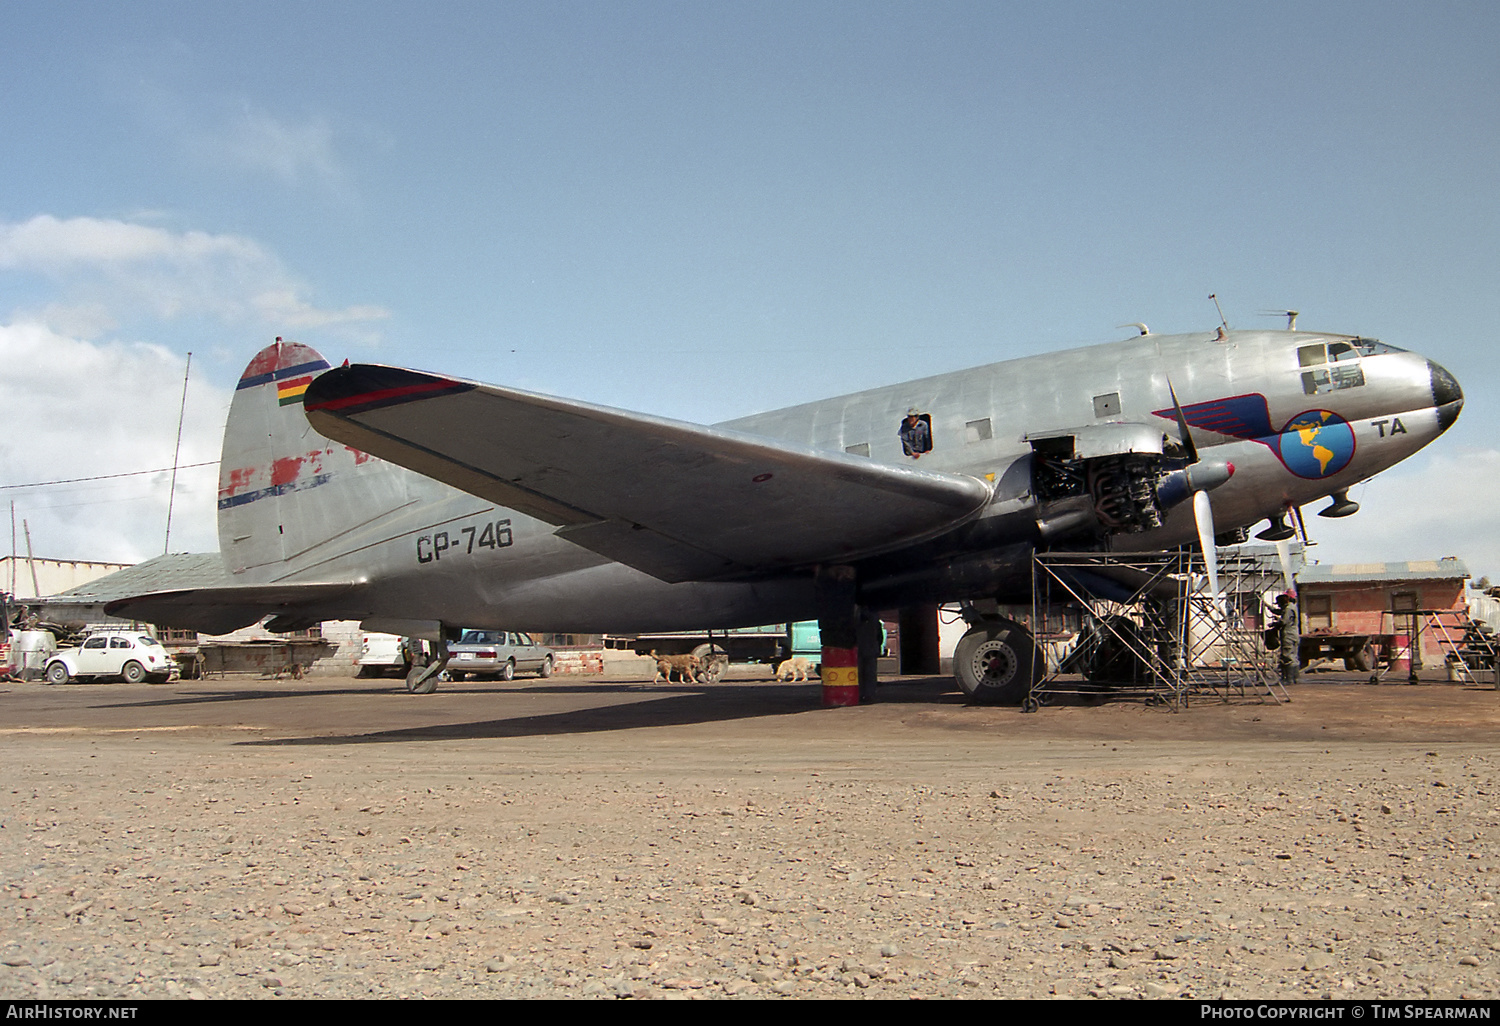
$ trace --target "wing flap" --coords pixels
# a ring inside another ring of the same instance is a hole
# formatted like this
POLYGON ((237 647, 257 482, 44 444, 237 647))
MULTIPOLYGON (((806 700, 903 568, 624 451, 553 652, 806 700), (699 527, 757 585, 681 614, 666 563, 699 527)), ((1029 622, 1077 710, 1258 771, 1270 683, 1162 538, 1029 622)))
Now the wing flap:
POLYGON ((873 463, 866 458, 802 447, 740 432, 690 424, 517 390, 375 365, 337 367, 315 379, 305 397, 307 417, 318 432, 455 487, 557 526, 560 537, 668 581, 726 579, 864 556, 936 536, 974 515, 990 500, 990 487, 975 478, 873 463))

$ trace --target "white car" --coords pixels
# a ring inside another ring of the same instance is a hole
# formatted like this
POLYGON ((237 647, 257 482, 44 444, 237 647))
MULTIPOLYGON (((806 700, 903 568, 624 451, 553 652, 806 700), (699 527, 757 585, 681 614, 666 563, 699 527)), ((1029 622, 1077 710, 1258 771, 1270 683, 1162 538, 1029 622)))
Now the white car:
POLYGON ((152 636, 136 631, 99 631, 89 636, 80 647, 59 650, 50 657, 45 666, 45 679, 50 684, 62 684, 74 679, 120 678, 129 683, 140 683, 147 680, 160 683, 169 679, 175 661, 152 636))
POLYGON ((512 680, 516 672, 534 672, 543 678, 550 677, 554 669, 555 655, 551 649, 540 645, 527 633, 469 629, 463 631, 458 642, 450 646, 451 657, 446 671, 456 679, 465 674, 480 678, 512 680))

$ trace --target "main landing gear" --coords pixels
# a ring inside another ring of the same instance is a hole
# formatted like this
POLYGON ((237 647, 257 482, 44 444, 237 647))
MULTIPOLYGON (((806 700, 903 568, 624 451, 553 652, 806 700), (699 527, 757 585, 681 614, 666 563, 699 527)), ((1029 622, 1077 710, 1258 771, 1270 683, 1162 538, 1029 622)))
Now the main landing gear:
POLYGON ((955 647, 953 666, 958 683, 971 703, 990 705, 1020 705, 1027 699, 1034 684, 1040 680, 1044 666, 1044 660, 1030 632, 1019 623, 1002 617, 971 615, 967 606, 964 613, 971 626, 955 647))

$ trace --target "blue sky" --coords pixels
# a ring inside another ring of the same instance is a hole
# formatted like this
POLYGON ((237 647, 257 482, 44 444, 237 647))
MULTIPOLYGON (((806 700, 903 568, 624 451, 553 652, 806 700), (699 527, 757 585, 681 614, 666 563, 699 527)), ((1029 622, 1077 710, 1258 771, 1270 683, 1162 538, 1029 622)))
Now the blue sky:
MULTIPOLYGON (((1368 334, 1433 357, 1457 375, 1469 400, 1458 426, 1431 449, 1355 492, 1366 511, 1338 524, 1313 521, 1324 561, 1464 556, 1478 572, 1500 576, 1496 360, 1500 127, 1500 11, 1493 4, 483 3, 1 3, 0 351, 13 372, 0 390, 11 427, 0 447, 5 484, 170 465, 185 354, 194 352, 185 460, 215 459, 228 393, 248 357, 277 334, 309 343, 329 356, 422 367, 697 421, 712 421, 904 378, 1123 336, 1117 325, 1144 320, 1155 331, 1207 330, 1217 322, 1211 291, 1235 327, 1276 326, 1262 311, 1297 307, 1303 327, 1368 334)), ((162 549, 164 477, 103 485, 0 492, 29 524, 38 555, 140 559, 162 549)), ((212 468, 180 480, 171 548, 213 549, 212 468)))

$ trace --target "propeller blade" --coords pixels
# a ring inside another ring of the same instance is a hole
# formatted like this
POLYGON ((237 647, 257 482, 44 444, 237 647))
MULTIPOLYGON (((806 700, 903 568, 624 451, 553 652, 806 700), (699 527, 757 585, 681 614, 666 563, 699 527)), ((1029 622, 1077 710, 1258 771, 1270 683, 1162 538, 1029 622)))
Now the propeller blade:
POLYGON ((1175 389, 1169 376, 1168 380, 1169 390, 1172 400, 1181 440, 1188 454, 1190 464, 1198 462, 1199 457, 1188 426, 1183 410, 1176 394, 1175 389))
POLYGON ((1290 539, 1284 538, 1275 543, 1282 570, 1284 583, 1283 591, 1289 591, 1294 589, 1293 573, 1291 568, 1290 551, 1290 539))
POLYGON ((1218 561, 1213 516, 1209 496, 1205 491, 1195 491, 1193 498, 1193 506, 1200 544, 1204 557, 1213 604, 1222 617, 1224 613, 1219 588, 1218 561))

